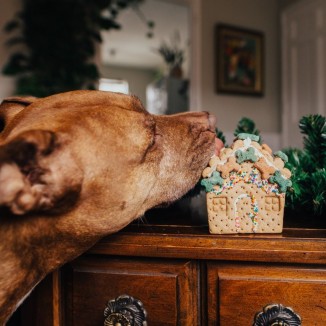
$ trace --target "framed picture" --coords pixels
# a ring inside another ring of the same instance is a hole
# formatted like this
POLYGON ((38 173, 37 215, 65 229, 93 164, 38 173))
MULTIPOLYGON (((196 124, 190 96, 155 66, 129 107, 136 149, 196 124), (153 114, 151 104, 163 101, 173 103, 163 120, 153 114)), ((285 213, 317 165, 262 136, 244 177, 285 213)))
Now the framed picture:
POLYGON ((222 24, 218 24, 216 27, 216 68, 217 90, 218 93, 238 94, 256 96, 262 96, 264 91, 264 73, 263 69, 264 61, 264 35, 260 32, 241 28, 222 24))

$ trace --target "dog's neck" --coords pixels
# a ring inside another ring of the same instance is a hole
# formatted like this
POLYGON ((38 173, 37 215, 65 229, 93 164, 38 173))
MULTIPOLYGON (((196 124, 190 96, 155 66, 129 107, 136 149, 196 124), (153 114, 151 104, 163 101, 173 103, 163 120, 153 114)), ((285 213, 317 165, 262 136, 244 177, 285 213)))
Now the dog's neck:
POLYGON ((6 321, 1 319, 10 314, 16 309, 17 302, 21 301, 28 292, 41 280, 50 272, 68 259, 73 258, 76 253, 74 246, 66 236, 59 231, 55 222, 55 218, 50 216, 46 218, 34 217, 11 217, 11 221, 6 218, 1 218, 0 236, 2 240, 0 244, 0 268, 1 272, 0 279, 0 305, 2 308, 0 315, 0 326, 6 321), (64 250, 59 249, 64 245, 64 250))
MULTIPOLYGON (((94 213, 79 209, 62 216, 24 216, 26 217, 13 216, 6 218, 1 217, 0 239, 2 239, 0 245, 0 268, 1 272, 0 277, 0 305, 2 309, 0 313, 0 325, 5 323, 7 316, 11 314, 17 307, 17 302, 20 302, 34 287, 39 282, 48 274, 66 262, 73 259, 92 246, 104 235, 102 231, 96 232, 92 229, 93 225, 76 225, 76 220, 80 220, 76 214, 94 214, 94 213)), ((116 231, 120 226, 112 225, 106 229, 104 233, 108 234, 116 231)), ((110 213, 106 213, 106 217, 109 222, 113 220, 110 213)), ((104 211, 102 216, 105 217, 104 211)), ((130 221, 130 217, 126 220, 130 221)))

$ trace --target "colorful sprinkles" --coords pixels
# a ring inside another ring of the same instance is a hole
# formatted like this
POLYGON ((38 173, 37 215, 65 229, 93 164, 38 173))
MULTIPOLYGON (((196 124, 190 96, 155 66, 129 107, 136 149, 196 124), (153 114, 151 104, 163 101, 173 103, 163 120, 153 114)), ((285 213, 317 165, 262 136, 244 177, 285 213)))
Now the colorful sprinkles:
POLYGON ((247 213, 248 217, 251 219, 253 227, 252 226, 252 231, 255 233, 257 231, 258 223, 258 216, 259 210, 258 203, 254 195, 252 193, 251 195, 247 194, 242 194, 238 196, 234 202, 234 206, 235 222, 236 231, 239 232, 240 230, 240 219, 237 207, 238 201, 244 198, 250 198, 251 202, 251 212, 247 213))
POLYGON ((277 184, 271 184, 266 180, 260 180, 258 171, 255 167, 250 173, 248 176, 248 173, 244 171, 232 172, 230 173, 229 182, 227 179, 217 190, 215 185, 213 192, 216 196, 217 195, 221 194, 224 190, 228 189, 232 189, 237 183, 242 182, 246 183, 247 184, 253 184, 257 186, 257 188, 261 189, 261 188, 268 194, 273 193, 280 196, 285 196, 279 192, 279 188, 277 184))
MULTIPOLYGON (((278 185, 271 184, 266 180, 260 180, 258 171, 255 167, 249 174, 245 171, 231 172, 230 175, 229 181, 225 181, 218 190, 214 187, 213 193, 217 195, 221 194, 225 190, 233 188, 237 183, 242 182, 249 184, 253 184, 257 186, 257 188, 262 189, 268 194, 274 193, 279 196, 284 196, 284 193, 280 193, 278 185)), ((254 195, 242 194, 237 197, 234 203, 235 225, 237 232, 241 231, 240 230, 240 219, 239 214, 237 208, 237 204, 240 199, 245 198, 251 198, 251 212, 248 213, 248 217, 251 219, 253 226, 252 231, 256 232, 258 225, 258 220, 259 208, 258 203, 254 195)))

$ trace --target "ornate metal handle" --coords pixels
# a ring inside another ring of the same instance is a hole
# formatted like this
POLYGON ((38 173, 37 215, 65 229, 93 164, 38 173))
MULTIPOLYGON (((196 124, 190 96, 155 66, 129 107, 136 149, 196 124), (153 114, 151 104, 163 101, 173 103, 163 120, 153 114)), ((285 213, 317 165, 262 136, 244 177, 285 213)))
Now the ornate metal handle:
POLYGON ((110 301, 109 300, 104 311, 104 318, 105 316, 104 326, 147 326, 147 320, 146 322, 147 313, 143 306, 142 302, 128 295, 122 295, 110 301))
POLYGON ((292 309, 288 307, 284 307, 283 305, 279 304, 271 304, 264 307, 263 310, 255 315, 253 326, 301 326, 301 319, 299 315, 295 313, 292 309))

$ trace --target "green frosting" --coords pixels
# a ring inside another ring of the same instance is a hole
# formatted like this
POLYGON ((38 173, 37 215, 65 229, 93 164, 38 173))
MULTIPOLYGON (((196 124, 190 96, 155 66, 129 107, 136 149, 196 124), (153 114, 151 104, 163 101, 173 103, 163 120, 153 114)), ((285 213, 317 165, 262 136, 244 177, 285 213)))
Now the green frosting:
POLYGON ((253 147, 249 147, 246 151, 237 150, 235 153, 235 154, 237 158, 237 163, 240 164, 244 162, 244 161, 248 161, 255 162, 259 159, 258 158, 255 154, 255 150, 253 147))
POLYGON ((252 134, 244 133, 240 133, 237 135, 237 139, 244 140, 248 138, 250 138, 252 141, 259 142, 260 137, 256 135, 252 134))
POLYGON ((287 188, 292 186, 292 184, 291 180, 286 179, 282 177, 281 173, 279 170, 275 172, 274 175, 269 178, 269 180, 271 183, 275 183, 278 184, 280 192, 283 193, 285 193, 287 189, 287 188))
POLYGON ((274 156, 276 156, 280 158, 286 163, 288 162, 288 156, 284 153, 282 151, 278 151, 274 153, 274 156))
POLYGON ((224 179, 221 177, 219 172, 216 171, 215 170, 210 178, 202 179, 201 181, 201 185, 205 187, 205 191, 208 192, 210 192, 214 190, 213 186, 215 185, 219 185, 222 186, 224 182, 224 179))

